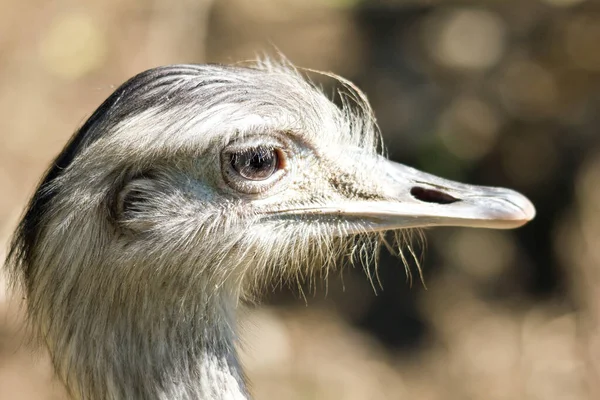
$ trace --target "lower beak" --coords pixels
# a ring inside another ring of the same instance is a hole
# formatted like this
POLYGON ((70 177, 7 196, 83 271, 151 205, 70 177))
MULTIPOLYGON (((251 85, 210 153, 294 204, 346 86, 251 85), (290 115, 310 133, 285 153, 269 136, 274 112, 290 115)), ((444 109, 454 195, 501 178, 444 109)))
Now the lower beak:
POLYGON ((535 217, 535 208, 527 198, 519 193, 510 189, 470 185, 447 180, 388 160, 381 157, 377 162, 379 174, 377 178, 379 191, 374 197, 382 200, 349 200, 329 206, 323 206, 310 210, 305 209, 300 213, 335 216, 341 219, 360 221, 363 228, 375 231, 417 227, 440 226, 456 226, 505 229, 520 227, 535 217))

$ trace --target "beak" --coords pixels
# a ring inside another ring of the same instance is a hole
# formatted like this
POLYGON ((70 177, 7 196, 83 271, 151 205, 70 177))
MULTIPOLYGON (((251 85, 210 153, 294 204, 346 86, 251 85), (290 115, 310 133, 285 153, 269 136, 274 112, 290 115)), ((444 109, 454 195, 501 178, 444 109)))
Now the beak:
POLYGON ((296 213, 307 215, 334 216, 343 220, 359 222, 363 229, 378 231, 417 227, 442 226, 458 226, 484 228, 505 229, 520 227, 535 217, 535 207, 526 197, 515 191, 508 189, 464 184, 445 179, 378 157, 376 170, 379 174, 374 178, 378 183, 377 193, 373 193, 375 200, 356 200, 352 199, 308 209, 296 210, 296 213))

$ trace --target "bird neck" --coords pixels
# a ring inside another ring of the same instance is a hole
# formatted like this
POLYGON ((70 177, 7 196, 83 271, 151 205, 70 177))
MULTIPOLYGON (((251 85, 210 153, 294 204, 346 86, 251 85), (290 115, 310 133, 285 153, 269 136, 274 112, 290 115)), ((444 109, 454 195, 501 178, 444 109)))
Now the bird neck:
POLYGON ((202 333, 196 349, 200 352, 191 360, 197 365, 193 370, 194 374, 189 376, 185 386, 190 393, 186 393, 185 399, 246 400, 251 398, 246 387, 245 376, 237 357, 236 344, 237 336, 235 330, 235 308, 233 304, 237 303, 237 299, 222 300, 216 307, 218 315, 212 315, 213 323, 209 322, 208 315, 204 315, 200 322, 203 326, 199 329, 202 333), (190 391, 190 385, 197 385, 196 389, 192 386, 190 391))
MULTIPOLYGON (((66 341, 64 337, 49 342, 50 353, 57 369, 73 398, 94 400, 111 399, 189 400, 194 399, 229 400, 246 400, 250 398, 235 348, 235 300, 222 298, 186 305, 180 303, 178 309, 174 303, 163 297, 152 303, 146 303, 145 307, 154 307, 151 312, 144 313, 144 308, 117 311, 113 310, 108 321, 99 319, 85 332, 80 331, 81 323, 66 341), (70 343, 68 339, 77 339, 70 343)), ((97 310, 97 316, 105 315, 106 310, 97 310)))
MULTIPOLYGON (((209 341, 200 346, 200 354, 193 361, 196 367, 192 369, 191 374, 184 373, 182 377, 177 373, 173 373, 169 380, 183 378, 180 383, 175 384, 169 392, 182 394, 176 399, 203 399, 226 400, 248 400, 250 396, 247 390, 244 377, 235 349, 235 344, 232 337, 219 337, 217 338, 204 338, 209 341)), ((176 398, 169 395, 164 399, 171 399, 176 398)))

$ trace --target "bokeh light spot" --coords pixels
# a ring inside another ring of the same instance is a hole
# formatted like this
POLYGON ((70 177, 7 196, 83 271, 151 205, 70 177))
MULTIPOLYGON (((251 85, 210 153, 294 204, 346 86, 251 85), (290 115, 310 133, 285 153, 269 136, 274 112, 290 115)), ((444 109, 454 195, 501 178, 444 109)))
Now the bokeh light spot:
POLYGON ((438 134, 446 148, 456 156, 464 160, 470 161, 479 159, 489 153, 496 141, 501 121, 499 115, 487 104, 479 99, 471 97, 466 97, 455 100, 442 116, 439 127, 438 134))
POLYGON ((591 71, 600 71, 600 51, 598 51, 598 46, 600 42, 600 15, 591 15, 579 16, 572 19, 567 23, 564 36, 564 44, 565 52, 568 58, 573 65, 578 68, 591 71))
POLYGON ((41 42, 39 50, 43 65, 50 72, 62 78, 73 80, 82 77, 103 65, 106 59, 107 45, 105 36, 92 17, 86 14, 73 12, 58 15, 50 25, 41 42))
POLYGON ((516 247, 511 235, 506 232, 501 231, 483 230, 457 230, 449 239, 446 244, 449 255, 453 264, 462 270, 477 281, 482 282, 494 280, 511 266, 514 261, 516 253, 516 247))
POLYGON ((509 113, 524 120, 532 121, 546 118, 554 114, 558 106, 559 90, 553 74, 540 64, 529 58, 519 58, 514 60, 508 65, 503 74, 498 85, 499 94, 504 106, 509 113))
POLYGON ((428 49, 433 59, 443 66, 460 69, 483 69, 495 66, 504 52, 506 36, 506 29, 503 21, 494 13, 490 11, 473 9, 457 9, 449 12, 445 11, 435 15, 424 24, 424 34, 428 49))

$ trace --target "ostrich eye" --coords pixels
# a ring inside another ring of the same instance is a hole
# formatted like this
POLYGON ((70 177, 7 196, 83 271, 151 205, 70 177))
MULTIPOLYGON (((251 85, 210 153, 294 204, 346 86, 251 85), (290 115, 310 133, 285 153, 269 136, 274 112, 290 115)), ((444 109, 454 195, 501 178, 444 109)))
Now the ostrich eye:
POLYGON ((221 165, 224 181, 232 188, 241 193, 253 195, 273 193, 274 188, 278 190, 285 187, 281 184, 289 169, 289 161, 290 149, 286 147, 283 141, 272 138, 259 138, 249 137, 232 143, 224 148, 221 154, 221 165))
POLYGON ((261 146, 261 147, 252 148, 238 152, 230 154, 230 165, 240 176, 248 180, 255 181, 262 181, 267 179, 273 175, 279 168, 279 155, 276 149, 261 146))

